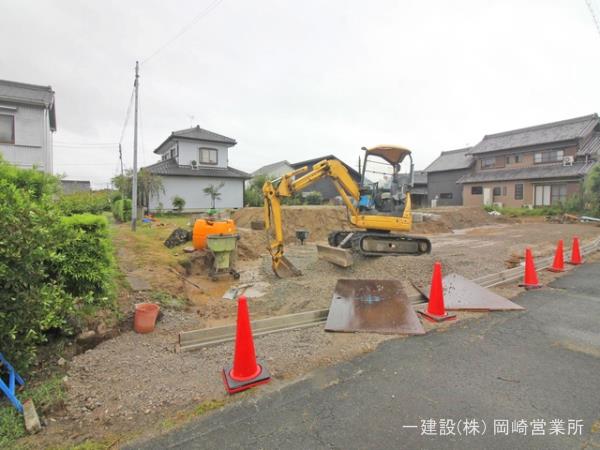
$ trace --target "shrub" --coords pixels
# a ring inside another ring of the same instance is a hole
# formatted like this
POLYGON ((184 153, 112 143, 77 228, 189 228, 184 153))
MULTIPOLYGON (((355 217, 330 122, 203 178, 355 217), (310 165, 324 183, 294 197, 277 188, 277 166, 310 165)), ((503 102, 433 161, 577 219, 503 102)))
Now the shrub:
POLYGON ((2 351, 18 368, 25 368, 35 357, 35 345, 45 340, 44 332, 52 328, 67 329, 67 316, 73 312, 73 298, 63 290, 59 280, 53 279, 48 271, 48 267, 59 263, 59 257, 56 252, 57 237, 60 229, 60 216, 51 198, 47 193, 52 188, 37 183, 38 177, 32 177, 35 181, 33 189, 20 188, 5 179, 0 179, 0 341, 2 345, 2 351))
POLYGON ((62 238, 57 248, 59 263, 55 267, 57 279, 61 280, 65 290, 70 294, 79 298, 87 303, 91 303, 95 306, 105 306, 109 295, 112 294, 113 286, 114 265, 112 245, 109 236, 107 219, 103 216, 88 214, 83 214, 62 218, 62 238))
POLYGON ((280 204, 290 206, 296 205, 300 205, 304 204, 304 199, 300 193, 296 193, 290 197, 283 197, 280 204))
POLYGON ((257 189, 250 187, 244 191, 244 205, 247 206, 257 207, 263 205, 263 199, 262 192, 257 189))
POLYGON ((185 201, 182 197, 178 196, 174 196, 172 200, 172 204, 174 209, 178 212, 182 212, 182 211, 185 206, 186 202, 185 201))
POLYGON ((54 196, 58 179, 32 170, 13 169, 0 159, 0 349, 18 369, 25 369, 35 358, 36 345, 46 340, 46 332, 52 329, 70 333, 71 319, 90 310, 79 306, 104 306, 108 295, 112 293, 112 271, 114 266, 105 217, 88 214, 64 218, 54 196))
POLYGON ((32 199, 36 200, 40 199, 45 195, 51 195, 56 194, 59 190, 59 182, 58 178, 36 170, 26 170, 20 169, 7 163, 0 157, 0 178, 19 189, 26 191, 32 199))
POLYGON ((129 222, 131 219, 131 199, 121 199, 114 202, 112 206, 112 210, 113 216, 118 222, 129 222))
POLYGON ((321 205, 323 200, 323 197, 321 193, 317 191, 311 191, 305 196, 305 200, 307 204, 312 205, 321 205))
POLYGON ((104 211, 110 211, 111 207, 110 196, 109 192, 105 191, 98 191, 96 192, 77 192, 75 193, 62 195, 59 201, 60 208, 66 215, 87 213, 100 214, 104 211))

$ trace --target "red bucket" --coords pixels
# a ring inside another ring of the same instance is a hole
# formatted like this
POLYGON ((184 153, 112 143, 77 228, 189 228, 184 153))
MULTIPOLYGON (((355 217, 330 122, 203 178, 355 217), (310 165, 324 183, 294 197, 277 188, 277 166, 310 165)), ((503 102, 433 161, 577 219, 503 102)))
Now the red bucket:
POLYGON ((134 330, 138 333, 149 333, 153 331, 155 327, 156 320, 160 309, 159 305, 151 303, 140 303, 135 305, 134 326, 134 330))

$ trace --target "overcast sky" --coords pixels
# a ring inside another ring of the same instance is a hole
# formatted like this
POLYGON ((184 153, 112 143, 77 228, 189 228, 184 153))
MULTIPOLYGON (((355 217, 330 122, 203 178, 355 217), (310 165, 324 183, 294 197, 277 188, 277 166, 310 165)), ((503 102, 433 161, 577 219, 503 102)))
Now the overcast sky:
MULTIPOLYGON (((141 128, 140 165, 149 165, 158 159, 152 152, 172 131, 196 125, 236 139, 239 144, 230 150, 230 166, 249 172, 267 163, 287 159, 293 162, 332 153, 355 166, 361 147, 390 142, 412 148, 419 170, 429 164, 442 151, 476 144, 485 134, 593 113, 600 110, 600 39, 584 0, 413 1, 315 0, 293 1, 259 0, 254 1, 224 0, 185 33, 141 66, 140 93, 141 128)), ((0 54, 0 78, 52 86, 56 93, 58 131, 55 135, 54 170, 73 179, 91 179, 96 188, 109 181, 119 168, 117 146, 121 132, 132 88, 135 60, 145 60, 175 36, 215 0, 176 1, 146 0, 140 1, 0 0, 3 50, 0 54)), ((131 122, 123 142, 126 168, 132 166, 132 129, 131 122)), ((592 0, 599 14, 600 1, 592 0)))

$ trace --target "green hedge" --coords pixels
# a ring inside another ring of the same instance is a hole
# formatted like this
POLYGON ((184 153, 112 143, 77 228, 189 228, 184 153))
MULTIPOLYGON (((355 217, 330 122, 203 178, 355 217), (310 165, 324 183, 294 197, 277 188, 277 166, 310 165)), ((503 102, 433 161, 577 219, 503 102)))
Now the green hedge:
POLYGON ((114 269, 113 251, 108 230, 108 222, 106 217, 90 214, 82 214, 63 218, 62 223, 63 238, 57 248, 57 253, 60 260, 56 274, 63 284, 66 291, 72 295, 79 297, 86 302, 92 302, 97 306, 104 306, 105 300, 112 292, 114 269))
POLYGON ((35 346, 45 339, 44 332, 52 328, 67 328, 67 318, 73 311, 73 298, 64 291, 59 281, 50 276, 49 268, 60 264, 56 244, 60 229, 60 217, 49 196, 44 195, 36 202, 33 191, 21 189, 2 178, 0 185, 0 338, 3 353, 18 367, 25 367, 31 362, 35 354, 35 346))
POLYGON ((107 191, 98 191, 96 192, 78 192, 70 194, 65 194, 60 197, 59 204, 63 213, 68 215, 88 213, 95 214, 101 214, 102 212, 111 210, 110 193, 107 191))
POLYGON ((25 369, 35 358, 36 346, 46 340, 46 332, 52 329, 70 332, 71 319, 90 312, 90 307, 105 307, 112 298, 114 261, 105 218, 88 214, 64 218, 55 199, 57 179, 33 170, 16 169, 0 159, 0 349, 18 369, 25 369))
POLYGON ((113 217, 120 222, 129 222, 131 219, 131 209, 132 205, 130 199, 119 199, 114 202, 112 206, 113 217))

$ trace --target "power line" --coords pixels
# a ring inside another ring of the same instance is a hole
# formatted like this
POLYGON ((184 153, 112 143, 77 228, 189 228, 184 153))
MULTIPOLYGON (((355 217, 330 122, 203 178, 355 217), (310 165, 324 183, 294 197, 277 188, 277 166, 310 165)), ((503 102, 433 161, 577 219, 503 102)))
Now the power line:
POLYGON ((132 90, 127 110, 124 123, 122 129, 120 137, 118 144, 122 144, 127 125, 131 114, 131 110, 134 98, 135 90, 135 85, 132 89, 132 90))
POLYGON ((142 60, 141 64, 143 65, 166 48, 172 43, 178 39, 188 31, 196 23, 201 19, 209 14, 224 0, 213 0, 209 5, 193 18, 191 22, 184 26, 180 31, 148 57, 142 60))
POLYGON ((585 0, 593 20, 597 31, 600 36, 600 24, 594 10, 591 0, 585 0))
POLYGON ((66 145, 62 144, 54 145, 54 148, 63 149, 73 150, 73 149, 89 151, 88 150, 96 151, 97 150, 103 151, 101 150, 113 150, 118 147, 119 143, 114 143, 116 144, 101 146, 92 146, 88 147, 75 145, 66 145))
POLYGON ((111 146, 118 145, 118 143, 116 142, 93 143, 89 142, 85 143, 81 142, 72 142, 54 141, 53 144, 59 146, 76 146, 80 147, 95 146, 111 146))

